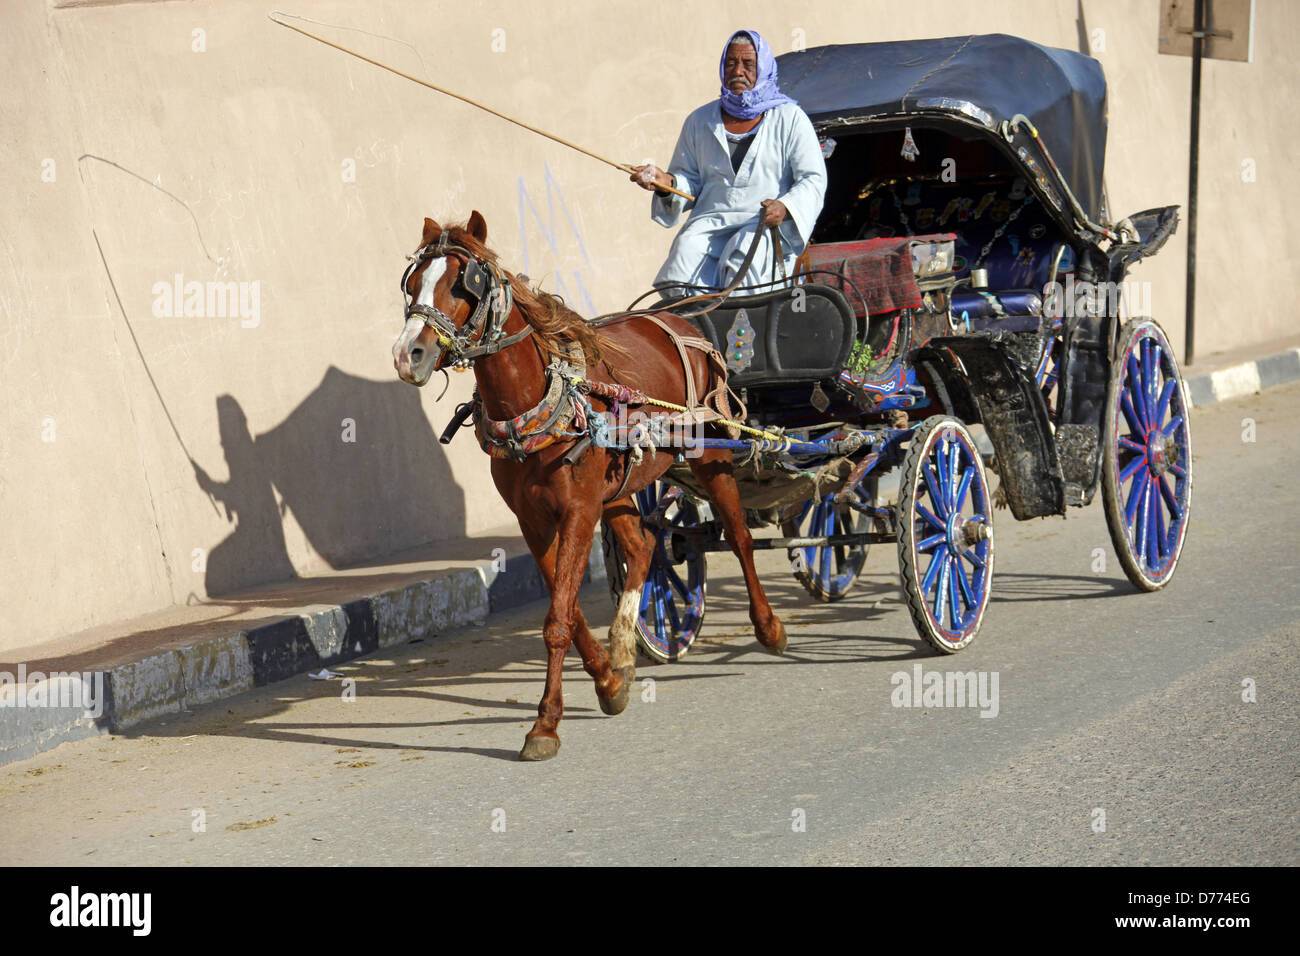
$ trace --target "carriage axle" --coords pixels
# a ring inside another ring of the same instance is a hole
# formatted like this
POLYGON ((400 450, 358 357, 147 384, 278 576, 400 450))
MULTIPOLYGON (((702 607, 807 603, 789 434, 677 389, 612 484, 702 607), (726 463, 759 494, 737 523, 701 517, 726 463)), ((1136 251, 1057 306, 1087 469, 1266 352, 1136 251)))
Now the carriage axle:
MULTIPOLYGON (((896 543, 897 538, 896 534, 873 532, 817 536, 797 537, 753 538, 753 546, 755 550, 773 550, 815 547, 847 547, 868 544, 887 544, 896 543)), ((703 552, 714 552, 729 551, 731 546, 724 537, 720 536, 712 540, 694 545, 695 550, 703 552)))

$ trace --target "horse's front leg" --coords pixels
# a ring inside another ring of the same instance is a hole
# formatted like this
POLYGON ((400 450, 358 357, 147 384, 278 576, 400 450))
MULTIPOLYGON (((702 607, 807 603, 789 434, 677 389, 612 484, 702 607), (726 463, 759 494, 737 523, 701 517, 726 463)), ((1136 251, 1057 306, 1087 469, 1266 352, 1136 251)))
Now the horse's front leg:
MULTIPOLYGON (((595 525, 595 514, 579 508, 569 511, 561 518, 557 534, 547 541, 542 555, 537 553, 546 537, 524 526, 525 537, 550 587, 551 599, 543 627, 543 638, 547 652, 547 672, 544 692, 538 708, 538 718, 527 736, 519 758, 528 761, 548 760, 556 755, 560 745, 558 726, 563 714, 562 679, 563 662, 576 631, 583 631, 578 643, 586 664, 594 641, 580 615, 576 613, 576 599, 587 564, 595 525)), ((587 669, 596 680, 598 695, 603 685, 607 692, 617 693, 617 689, 608 686, 613 679, 606 661, 592 660, 587 669)))
MULTIPOLYGON (((578 648, 586 671, 592 678, 602 711, 608 715, 617 715, 627 708, 630 687, 634 679, 634 667, 620 672, 611 671, 610 660, 604 649, 591 633, 576 599, 572 609, 572 624, 573 642, 578 648)), ((555 570, 558 538, 553 534, 547 539, 532 535, 525 529, 525 535, 549 594, 554 594, 556 585, 555 570)))
POLYGON ((731 453, 727 451, 707 451, 698 458, 690 460, 691 470, 701 482, 717 511, 732 549, 740 561, 750 601, 750 615, 758 642, 774 654, 782 654, 786 648, 787 637, 783 624, 773 611, 760 583, 753 559, 753 539, 745 521, 738 490, 731 468, 731 453))

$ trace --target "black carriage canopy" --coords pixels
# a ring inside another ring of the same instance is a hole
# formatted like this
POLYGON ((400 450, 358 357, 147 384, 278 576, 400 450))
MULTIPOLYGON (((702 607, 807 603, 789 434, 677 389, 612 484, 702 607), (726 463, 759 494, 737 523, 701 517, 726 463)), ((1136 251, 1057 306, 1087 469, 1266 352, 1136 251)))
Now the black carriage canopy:
MULTIPOLYGON (((1054 177, 1024 126, 1009 147, 1001 137, 1002 124, 1022 113, 1034 125, 1066 183, 1089 219, 1104 223, 1103 175, 1107 120, 1106 85, 1102 68, 1095 59, 1072 51, 1044 46, 1015 36, 996 34, 935 39, 820 46, 778 57, 782 90, 800 104, 823 137, 864 130, 862 125, 883 120, 923 127, 927 119, 977 125, 988 131, 985 142, 995 135, 1010 152, 1017 154, 1024 173, 1033 178, 1069 219, 1071 215, 1067 198, 1055 196, 1054 177)), ((919 152, 924 157, 926 144, 918 138, 919 152)))

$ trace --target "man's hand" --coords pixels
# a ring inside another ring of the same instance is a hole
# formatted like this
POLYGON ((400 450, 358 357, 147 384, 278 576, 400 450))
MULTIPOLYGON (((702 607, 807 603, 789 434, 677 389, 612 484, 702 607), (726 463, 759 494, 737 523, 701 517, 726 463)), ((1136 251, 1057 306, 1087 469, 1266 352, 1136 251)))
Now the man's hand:
POLYGON ((770 199, 760 202, 763 209, 761 217, 761 225, 765 227, 776 226, 785 220, 788 214, 787 208, 779 200, 770 199))
POLYGON ((673 185, 673 178, 653 164, 647 164, 634 167, 629 180, 648 190, 664 189, 673 185))

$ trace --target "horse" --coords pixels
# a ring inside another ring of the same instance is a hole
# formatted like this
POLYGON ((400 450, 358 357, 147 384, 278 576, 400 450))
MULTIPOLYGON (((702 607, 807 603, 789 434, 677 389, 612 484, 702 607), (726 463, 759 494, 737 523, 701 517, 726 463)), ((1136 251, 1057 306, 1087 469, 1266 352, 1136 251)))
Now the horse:
MULTIPOLYGON (((726 367, 690 324, 672 313, 632 313, 594 327, 556 297, 528 287, 521 278, 500 268, 496 254, 486 246, 487 223, 476 209, 465 225, 444 227, 426 217, 420 243, 401 281, 406 301, 405 325, 392 350, 398 378, 418 387, 451 364, 471 365, 477 388, 472 408, 479 442, 491 456, 491 474, 496 488, 514 515, 551 597, 542 632, 547 655, 546 679, 536 721, 525 737, 520 760, 534 761, 554 758, 560 745, 558 727, 563 713, 562 664, 571 643, 575 642, 604 714, 617 715, 626 708, 635 674, 635 624, 652 553, 633 495, 662 476, 678 457, 675 449, 651 446, 627 450, 592 442, 594 416, 618 416, 618 404, 649 397, 683 406, 699 405, 696 395, 725 395, 726 367), (627 564, 626 580, 608 636, 609 652, 592 636, 577 600, 598 519, 615 534, 627 564), (578 378, 585 384, 580 392, 571 384, 578 378), (568 378, 558 371, 567 362, 568 378)), ((749 597, 749 612, 759 644, 774 654, 785 652, 786 630, 766 598, 754 567, 752 538, 744 519, 729 450, 693 448, 686 460, 713 505, 742 568, 749 597)), ((720 434, 715 414, 707 432, 720 434)))

